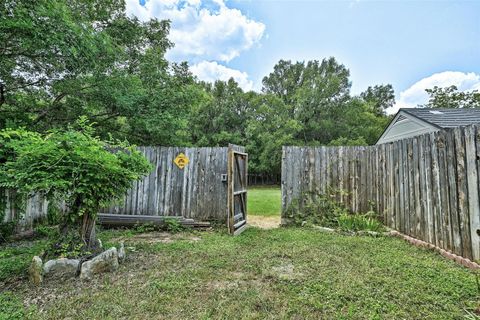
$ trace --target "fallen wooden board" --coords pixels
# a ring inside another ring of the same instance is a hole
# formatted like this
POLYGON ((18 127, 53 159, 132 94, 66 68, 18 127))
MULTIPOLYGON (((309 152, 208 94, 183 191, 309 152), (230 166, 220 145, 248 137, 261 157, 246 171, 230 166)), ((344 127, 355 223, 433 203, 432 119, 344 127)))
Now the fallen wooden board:
POLYGON ((132 226, 144 224, 163 225, 167 219, 172 219, 177 221, 184 226, 197 227, 210 227, 210 222, 200 222, 193 219, 188 219, 181 217, 158 216, 138 215, 126 215, 114 214, 98 213, 98 223, 102 225, 115 226, 132 226))

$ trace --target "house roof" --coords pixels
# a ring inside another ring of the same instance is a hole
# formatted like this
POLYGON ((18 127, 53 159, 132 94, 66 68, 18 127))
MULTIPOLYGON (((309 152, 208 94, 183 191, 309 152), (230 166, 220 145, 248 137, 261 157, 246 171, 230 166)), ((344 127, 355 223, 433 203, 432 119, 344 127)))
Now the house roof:
POLYGON ((441 129, 452 128, 461 126, 465 126, 475 124, 480 124, 480 109, 442 109, 420 108, 402 108, 398 111, 402 111, 424 121, 441 129))

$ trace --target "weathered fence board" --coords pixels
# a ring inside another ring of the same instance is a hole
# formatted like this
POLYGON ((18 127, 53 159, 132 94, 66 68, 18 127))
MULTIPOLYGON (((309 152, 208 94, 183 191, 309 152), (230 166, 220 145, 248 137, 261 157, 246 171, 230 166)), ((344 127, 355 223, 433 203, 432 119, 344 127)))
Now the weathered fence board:
POLYGON ((371 207, 378 212, 386 225, 408 235, 428 242, 462 256, 476 260, 480 260, 480 205, 479 201, 480 165, 480 130, 476 125, 447 131, 441 131, 381 145, 365 147, 284 147, 282 159, 282 213, 296 199, 300 198, 308 191, 324 193, 330 190, 342 190, 337 199, 353 212, 367 212, 371 207))
POLYGON ((17 207, 16 192, 13 190, 1 190, 4 194, 4 212, 3 221, 0 222, 4 222, 15 221, 17 226, 18 231, 28 230, 32 228, 35 221, 39 220, 47 216, 48 204, 44 197, 37 195, 30 196, 20 208, 17 207))
POLYGON ((139 147, 139 149, 152 164, 154 168, 150 174, 139 181, 134 183, 132 187, 127 193, 124 200, 118 205, 103 209, 102 212, 112 214, 183 217, 198 220, 227 220, 227 184, 222 182, 221 175, 227 173, 227 154, 228 148, 218 147, 192 148, 170 147, 139 147), (174 160, 181 153, 185 154, 190 162, 182 169, 176 166, 174 160))

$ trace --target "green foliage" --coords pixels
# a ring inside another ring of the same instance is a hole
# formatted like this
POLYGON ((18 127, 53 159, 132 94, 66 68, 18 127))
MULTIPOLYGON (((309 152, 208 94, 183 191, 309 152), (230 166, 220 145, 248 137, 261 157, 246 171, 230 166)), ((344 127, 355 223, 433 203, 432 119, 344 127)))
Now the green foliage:
POLYGON ((338 226, 338 218, 343 214, 348 214, 348 210, 336 201, 335 198, 337 192, 333 191, 328 194, 318 194, 314 192, 305 192, 299 199, 295 199, 289 206, 286 211, 285 216, 292 224, 300 226, 307 224, 327 227, 334 228, 338 226))
POLYGON ((82 240, 78 232, 74 231, 69 231, 68 233, 61 235, 61 239, 59 242, 59 237, 54 234, 54 238, 50 238, 49 244, 42 258, 45 260, 61 258, 68 258, 73 259, 82 257, 90 255, 93 253, 87 245, 82 240))
POLYGON ((282 146, 296 144, 296 137, 301 129, 301 125, 298 120, 291 118, 290 107, 283 102, 281 98, 277 97, 272 94, 254 95, 250 95, 250 101, 252 117, 249 120, 246 130, 246 139, 245 143, 249 156, 249 171, 261 173, 276 174, 280 173, 281 169, 281 155, 282 146))
POLYGON ((183 231, 185 229, 178 219, 168 218, 167 217, 164 221, 164 229, 170 232, 175 233, 183 231))
MULTIPOLYGON (((20 137, 15 139, 6 140, 6 147, 13 152, 0 167, 0 186, 15 189, 21 194, 43 193, 50 200, 64 199, 69 212, 63 216, 63 224, 79 226, 83 224, 80 234, 76 240, 88 247, 94 236, 90 229, 85 228, 86 222, 91 226, 99 209, 110 205, 115 201, 121 198, 130 187, 132 182, 147 174, 151 169, 151 164, 132 146, 127 143, 113 140, 103 141, 94 135, 92 127, 82 118, 66 130, 53 130, 44 135, 32 134, 18 135, 16 130, 4 130, 0 132, 0 137, 20 137)), ((56 243, 53 247, 53 253, 63 255, 68 254, 74 256, 79 251, 86 251, 86 249, 73 244, 75 239, 65 238, 65 243, 56 243)), ((57 213, 51 212, 50 219, 55 221, 57 213)))
POLYGON ((395 100, 394 91, 392 85, 388 84, 389 85, 376 85, 373 87, 369 86, 366 91, 361 93, 360 96, 369 106, 376 115, 382 115, 385 111, 387 109, 391 107, 395 104, 395 100))
MULTIPOLYGON (((2 186, 14 188, 24 193, 43 192, 50 198, 65 199, 67 206, 70 210, 70 217, 74 220, 85 212, 95 215, 100 207, 109 205, 124 194, 134 180, 138 179, 150 170, 151 166, 145 158, 133 147, 123 142, 115 141, 105 142, 94 136, 92 128, 80 120, 77 124, 81 130, 70 129, 63 131, 55 130, 41 137, 37 135, 27 136, 23 139, 15 140, 8 145, 15 150, 15 159, 6 162, 0 168, 0 179, 2 186)), ((0 134, 4 136, 16 131, 4 130, 0 134)))
POLYGON ((383 231, 383 226, 377 218, 375 212, 370 211, 365 214, 352 213, 340 203, 336 199, 337 195, 345 191, 339 190, 331 190, 326 194, 318 194, 314 192, 306 192, 301 197, 294 199, 287 209, 285 215, 290 224, 299 226, 310 225, 314 225, 332 228, 337 228, 344 231, 354 232, 361 231, 383 231))
POLYGON ((165 58, 165 53, 173 44, 167 39, 171 23, 154 19, 144 22, 126 15, 124 0, 95 1, 68 0, 8 1, 0 3, 0 42, 4 44, 0 51, 0 128, 27 127, 31 130, 45 133, 51 130, 66 130, 70 124, 83 116, 93 123, 98 136, 104 140, 128 138, 131 143, 146 145, 223 146, 232 143, 246 146, 250 156, 250 172, 280 175, 281 145, 337 145, 344 142, 349 145, 374 144, 389 120, 383 111, 394 103, 394 93, 391 85, 371 86, 357 98, 350 95, 349 69, 334 58, 301 62, 280 60, 263 80, 262 93, 244 92, 233 79, 208 84, 199 81, 192 75, 187 64, 170 63, 165 58))
POLYGON ((34 230, 36 235, 40 237, 44 237, 50 239, 57 239, 60 237, 59 230, 56 226, 52 226, 41 224, 37 226, 36 226, 34 230))
POLYGON ((365 141, 364 137, 354 138, 356 139, 351 139, 341 136, 343 137, 340 137, 331 141, 330 140, 329 146, 362 146, 367 145, 366 141, 365 141))
POLYGON ((154 225, 151 223, 139 223, 134 226, 134 231, 137 233, 143 233, 155 231, 156 229, 155 225, 154 225))
POLYGON ((61 223, 62 213, 57 200, 56 202, 55 199, 51 199, 51 200, 48 204, 47 210, 46 223, 48 225, 56 225, 60 223, 61 223))
POLYGON ((441 88, 436 86, 431 89, 426 89, 426 91, 429 95, 429 102, 423 107, 432 108, 480 108, 480 92, 476 90, 465 92, 458 91, 458 89, 455 85, 449 86, 451 87, 441 88))
POLYGON ((350 232, 365 231, 372 231, 376 232, 383 231, 384 229, 383 225, 377 220, 373 212, 370 212, 366 214, 348 214, 344 213, 339 216, 337 220, 339 229, 350 232))
POLYGON ((230 78, 229 82, 217 81, 212 85, 204 84, 206 94, 204 102, 193 109, 190 120, 192 141, 197 145, 224 146, 229 143, 242 144, 245 142, 245 132, 248 121, 252 114, 249 104, 249 96, 244 94, 242 90, 234 80, 230 78))

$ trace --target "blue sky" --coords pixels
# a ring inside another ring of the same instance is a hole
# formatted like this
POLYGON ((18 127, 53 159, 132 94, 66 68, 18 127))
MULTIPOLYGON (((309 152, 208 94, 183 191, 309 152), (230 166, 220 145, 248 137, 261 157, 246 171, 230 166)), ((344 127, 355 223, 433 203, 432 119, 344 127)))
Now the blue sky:
POLYGON ((148 0, 140 4, 137 0, 127 0, 127 10, 145 20, 152 17, 172 19, 172 40, 178 44, 168 55, 169 59, 177 61, 187 60, 198 77, 206 80, 223 79, 233 76, 245 89, 260 90, 262 77, 268 74, 279 59, 286 59, 297 61, 317 59, 333 56, 350 69, 353 93, 358 94, 370 85, 391 83, 394 87, 397 99, 397 107, 412 107, 426 99, 425 87, 456 85, 462 90, 480 89, 480 1, 308 1, 172 0, 148 0))

